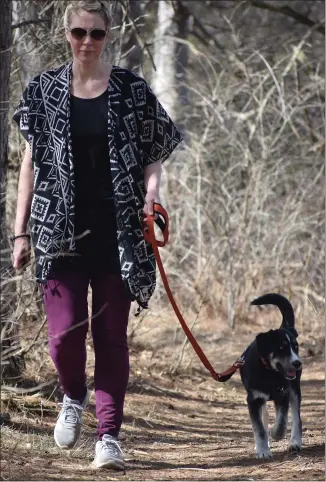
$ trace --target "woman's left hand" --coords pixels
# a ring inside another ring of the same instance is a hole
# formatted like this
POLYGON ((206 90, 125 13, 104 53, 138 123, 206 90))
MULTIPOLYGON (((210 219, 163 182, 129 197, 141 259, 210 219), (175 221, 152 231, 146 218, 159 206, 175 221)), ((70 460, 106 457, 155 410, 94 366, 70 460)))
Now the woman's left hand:
MULTIPOLYGON (((150 215, 150 216, 154 214, 154 209, 153 207, 154 203, 161 203, 159 193, 158 191, 148 191, 145 197, 145 203, 143 211, 144 211, 145 216, 145 220, 146 220, 148 215, 150 215)), ((158 218, 156 214, 155 219, 158 218)))

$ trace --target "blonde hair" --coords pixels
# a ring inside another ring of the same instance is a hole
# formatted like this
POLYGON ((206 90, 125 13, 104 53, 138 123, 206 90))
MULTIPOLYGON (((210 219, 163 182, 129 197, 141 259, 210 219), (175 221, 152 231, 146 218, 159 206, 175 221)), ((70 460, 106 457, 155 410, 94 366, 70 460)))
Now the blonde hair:
POLYGON ((112 19, 111 10, 108 2, 97 0, 76 0, 69 2, 65 10, 64 17, 64 24, 65 30, 68 30, 71 18, 71 13, 75 13, 80 10, 84 10, 91 13, 98 13, 104 21, 106 29, 109 31, 112 25, 112 19))

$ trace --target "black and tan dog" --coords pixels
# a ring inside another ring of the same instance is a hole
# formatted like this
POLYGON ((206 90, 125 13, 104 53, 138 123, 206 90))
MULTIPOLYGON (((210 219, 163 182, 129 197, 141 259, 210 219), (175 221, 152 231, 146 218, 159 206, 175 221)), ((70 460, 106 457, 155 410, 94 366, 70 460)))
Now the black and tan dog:
POLYGON ((302 365, 298 353, 297 333, 294 327, 295 323, 294 311, 289 301, 281 295, 272 293, 260 297, 252 301, 251 305, 265 305, 269 304, 276 305, 281 311, 283 318, 280 329, 272 330, 265 333, 258 334, 255 340, 242 355, 245 360, 245 364, 240 370, 242 382, 247 392, 247 402, 255 440, 256 458, 267 458, 271 457, 268 438, 268 417, 266 402, 270 400, 274 402, 276 412, 275 423, 271 431, 271 438, 278 441, 286 435, 289 407, 291 407, 292 423, 289 450, 294 451, 302 450, 302 433, 300 411, 301 396, 300 383, 302 365))

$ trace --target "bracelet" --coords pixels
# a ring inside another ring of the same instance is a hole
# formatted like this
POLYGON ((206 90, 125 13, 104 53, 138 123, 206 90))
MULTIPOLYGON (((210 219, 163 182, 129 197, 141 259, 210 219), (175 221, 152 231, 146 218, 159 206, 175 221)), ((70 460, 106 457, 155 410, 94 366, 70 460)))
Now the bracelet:
POLYGON ((19 235, 18 235, 11 237, 11 241, 14 242, 16 239, 25 237, 29 239, 30 239, 31 236, 28 234, 21 234, 19 235))

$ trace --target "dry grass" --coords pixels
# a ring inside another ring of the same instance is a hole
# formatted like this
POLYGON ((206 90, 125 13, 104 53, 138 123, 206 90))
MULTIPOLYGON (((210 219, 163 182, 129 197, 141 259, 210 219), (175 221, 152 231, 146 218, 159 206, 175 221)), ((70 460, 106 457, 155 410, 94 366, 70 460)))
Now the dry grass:
POLYGON ((323 96, 324 82, 317 64, 314 68, 299 63, 298 56, 304 55, 306 38, 295 46, 295 54, 286 54, 272 66, 260 52, 237 52, 237 61, 217 70, 212 59, 201 55, 201 61, 209 72, 199 86, 189 85, 193 93, 193 103, 198 106, 188 123, 193 129, 191 145, 166 167, 168 191, 167 206, 170 213, 173 251, 165 255, 165 262, 176 290, 180 293, 186 305, 195 308, 198 297, 207 301, 215 310, 221 301, 227 310, 231 326, 254 294, 277 290, 293 297, 296 305, 301 308, 311 301, 319 306, 323 306, 324 262, 324 202, 323 181, 324 177, 323 96), (241 77, 235 75, 241 66, 241 77), (306 84, 300 80, 302 76, 306 76, 306 84), (239 57, 243 59, 239 68, 239 57))

